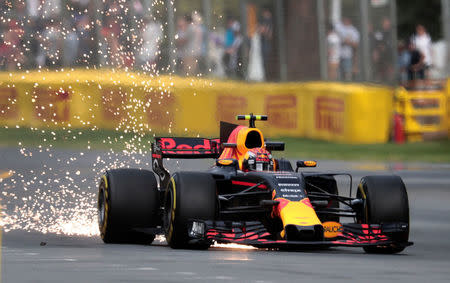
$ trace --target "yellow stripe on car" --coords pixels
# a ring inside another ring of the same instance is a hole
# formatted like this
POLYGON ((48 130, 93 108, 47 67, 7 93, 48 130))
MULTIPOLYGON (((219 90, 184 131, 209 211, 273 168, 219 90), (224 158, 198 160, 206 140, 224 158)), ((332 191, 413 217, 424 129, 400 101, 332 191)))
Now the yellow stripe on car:
POLYGON ((173 194, 173 208, 171 211, 171 219, 168 234, 168 236, 166 240, 169 242, 172 237, 173 229, 173 223, 175 218, 176 200, 176 187, 175 182, 173 177, 172 176, 171 180, 173 191, 172 196, 173 194))
POLYGON ((108 183, 106 175, 103 175, 102 178, 103 179, 105 184, 105 188, 108 188, 108 183))
POLYGON ((301 201, 288 201, 287 205, 280 210, 280 217, 282 220, 284 228, 287 224, 288 225, 311 226, 321 224, 321 222, 317 216, 314 209, 309 205, 305 203, 309 199, 304 199, 301 201))
POLYGON ((363 199, 366 199, 366 196, 364 191, 362 187, 362 184, 359 184, 358 189, 361 193, 363 197, 363 199))

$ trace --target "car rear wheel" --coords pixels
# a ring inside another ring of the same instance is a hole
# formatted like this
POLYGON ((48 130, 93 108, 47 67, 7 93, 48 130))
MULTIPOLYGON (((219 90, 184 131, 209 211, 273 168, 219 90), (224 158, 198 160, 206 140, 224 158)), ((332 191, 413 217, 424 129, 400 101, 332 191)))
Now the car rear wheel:
MULTIPOLYGON (((386 176, 367 176, 362 178, 357 193, 357 198, 361 198, 365 200, 364 208, 358 217, 358 222, 368 224, 399 223, 407 223, 408 227, 407 231, 391 233, 386 234, 392 239, 397 242, 407 242, 409 237, 409 207, 407 191, 403 182, 399 176, 391 175, 386 176)), ((402 251, 405 247, 394 244, 390 246, 372 246, 364 247, 364 250, 369 253, 397 253, 402 251)))
POLYGON ((99 228, 102 240, 106 243, 136 243, 149 244, 154 240, 155 235, 136 231, 140 228, 154 228, 161 222, 158 213, 160 206, 156 179, 153 173, 147 170, 131 169, 117 169, 115 170, 109 170, 102 177, 99 184, 98 205, 98 218, 99 228))
POLYGON ((199 172, 178 172, 173 175, 166 191, 165 199, 164 223, 166 240, 170 247, 177 249, 183 248, 196 249, 209 249, 210 243, 193 244, 188 242, 193 239, 188 235, 189 231, 190 220, 194 219, 205 220, 215 220, 217 206, 216 183, 211 174, 199 172))

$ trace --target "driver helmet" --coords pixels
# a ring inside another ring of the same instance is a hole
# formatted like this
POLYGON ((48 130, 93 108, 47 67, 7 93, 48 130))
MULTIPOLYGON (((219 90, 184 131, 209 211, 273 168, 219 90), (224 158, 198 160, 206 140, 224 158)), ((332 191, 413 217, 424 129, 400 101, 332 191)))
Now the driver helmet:
POLYGON ((248 150, 244 158, 244 163, 243 161, 245 171, 273 171, 273 161, 272 156, 269 151, 263 148, 254 148, 249 150, 248 150))

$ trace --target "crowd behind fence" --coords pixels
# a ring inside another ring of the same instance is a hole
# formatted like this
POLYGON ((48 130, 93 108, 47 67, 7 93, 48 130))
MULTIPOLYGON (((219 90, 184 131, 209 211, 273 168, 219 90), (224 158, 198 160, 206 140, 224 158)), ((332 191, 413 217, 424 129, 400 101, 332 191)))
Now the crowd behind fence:
POLYGON ((319 0, 284 1, 262 0, 258 1, 246 0, 177 0, 173 1, 147 0, 18 0, 2 0, 0 5, 0 69, 9 71, 42 68, 56 69, 77 67, 100 68, 116 68, 142 71, 150 74, 173 73, 184 76, 203 76, 256 81, 301 80, 320 79, 342 81, 371 81, 384 83, 405 82, 410 79, 427 77, 433 65, 432 41, 423 25, 418 24, 415 33, 408 38, 397 39, 395 9, 395 1, 319 0))

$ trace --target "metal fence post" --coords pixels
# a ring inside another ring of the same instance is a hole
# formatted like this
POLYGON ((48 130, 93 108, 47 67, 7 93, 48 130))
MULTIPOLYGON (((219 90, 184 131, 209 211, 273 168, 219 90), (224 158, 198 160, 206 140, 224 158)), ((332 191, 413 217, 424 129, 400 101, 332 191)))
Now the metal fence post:
POLYGON ((370 57, 369 34, 368 24, 369 20, 369 0, 362 0, 358 1, 360 6, 361 22, 361 53, 360 51, 361 56, 360 60, 361 72, 361 77, 363 81, 367 81, 371 79, 370 57))
POLYGON ((166 0, 167 18, 167 26, 168 30, 169 48, 168 46, 169 54, 169 72, 174 72, 175 68, 174 69, 176 60, 175 47, 174 43, 175 33, 175 24, 174 9, 174 5, 172 0, 168 0, 167 2, 166 0))
POLYGON ((321 80, 328 80, 328 66, 327 45, 326 34, 325 11, 324 0, 316 0, 317 6, 316 5, 317 12, 318 27, 319 49, 320 74, 321 80))
POLYGON ((279 53, 280 75, 280 80, 282 81, 286 81, 287 79, 287 70, 286 49, 284 27, 284 18, 283 14, 284 8, 284 1, 282 0, 274 0, 276 5, 276 27, 278 35, 278 49, 279 53))
POLYGON ((392 60, 393 68, 394 72, 392 80, 390 83, 394 84, 395 86, 398 84, 400 76, 399 76, 398 55, 397 45, 398 41, 397 26, 397 8, 396 1, 389 1, 389 4, 391 27, 392 53, 392 60))
POLYGON ((204 22, 206 29, 207 36, 206 37, 207 42, 206 43, 205 58, 206 72, 209 73, 211 65, 210 60, 209 51, 209 32, 212 31, 211 17, 212 11, 212 7, 211 0, 203 0, 202 3, 204 22))
POLYGON ((450 19, 449 21, 450 15, 450 1, 446 0, 441 0, 442 20, 442 24, 446 46, 446 76, 450 78, 450 19))
MULTIPOLYGON (((247 32, 247 4, 248 4, 247 0, 241 0, 239 1, 240 13, 241 33, 245 41, 243 41, 247 43, 250 41, 249 40, 247 32)), ((249 44, 243 44, 242 46, 242 50, 243 54, 246 54, 244 58, 245 58, 242 62, 243 66, 241 66, 241 69, 244 70, 244 74, 247 74, 248 60, 248 58, 247 54, 249 54, 249 44)), ((247 75, 244 75, 244 80, 246 76, 247 75)))

